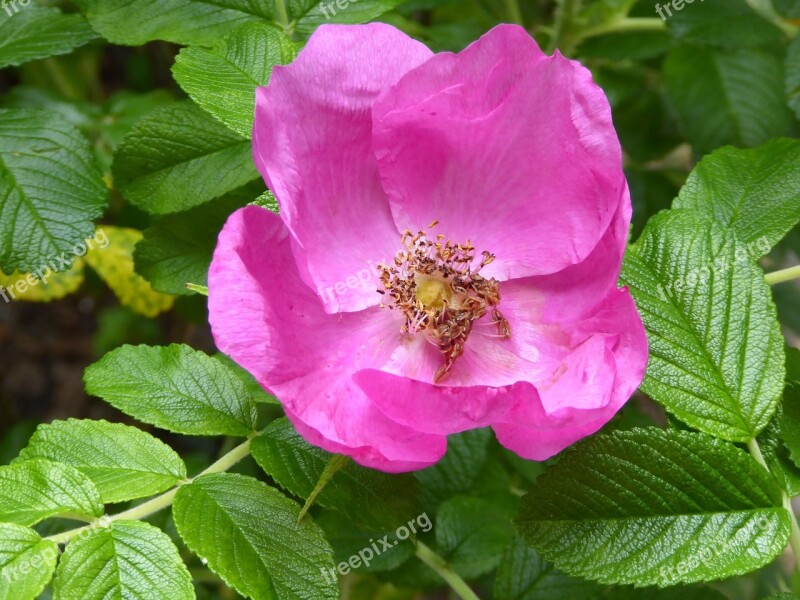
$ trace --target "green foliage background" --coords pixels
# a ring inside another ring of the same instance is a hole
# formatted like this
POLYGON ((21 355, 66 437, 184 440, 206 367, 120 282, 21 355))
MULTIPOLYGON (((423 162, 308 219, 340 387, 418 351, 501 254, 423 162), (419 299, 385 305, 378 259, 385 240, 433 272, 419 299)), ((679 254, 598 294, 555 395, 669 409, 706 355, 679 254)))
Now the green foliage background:
POLYGON ((32 0, 0 4, 0 286, 17 297, 0 305, 0 600, 188 599, 203 598, 398 600, 415 598, 732 600, 800 598, 800 534, 790 501, 800 493, 800 289, 796 282, 800 234, 800 0, 349 0, 343 8, 325 0, 32 0), (605 430, 544 464, 524 461, 500 447, 488 429, 452 436, 446 458, 428 470, 397 476, 374 472, 308 445, 282 415, 280 404, 210 343, 203 291, 217 233, 233 210, 252 202, 278 210, 252 163, 250 141, 255 87, 268 84, 272 66, 291 62, 315 28, 326 22, 361 23, 377 19, 391 23, 439 51, 458 51, 499 22, 520 23, 545 48, 583 61, 610 98, 634 204, 634 220, 621 283, 630 287, 647 328, 652 357, 641 390, 605 430), (43 360, 27 329, 36 321, 80 350, 73 366, 83 377, 82 406, 53 406, 39 394, 30 407, 11 381, 29 354, 43 360), (28 278, 81 241, 108 237, 108 249, 93 249, 45 283, 28 278), (90 340, 72 340, 57 320, 76 313, 90 340), (351 561, 378 540, 390 547, 370 561, 351 561), (418 526, 405 540, 398 527, 418 526))

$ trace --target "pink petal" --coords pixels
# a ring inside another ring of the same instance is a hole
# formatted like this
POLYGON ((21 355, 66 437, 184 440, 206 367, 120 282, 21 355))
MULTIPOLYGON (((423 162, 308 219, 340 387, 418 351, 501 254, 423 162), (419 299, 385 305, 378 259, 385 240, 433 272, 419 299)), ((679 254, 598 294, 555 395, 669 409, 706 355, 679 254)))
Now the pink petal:
POLYGON ((374 264, 390 260, 399 247, 399 239, 379 177, 371 139, 371 107, 375 99, 408 71, 432 56, 429 49, 392 27, 377 23, 363 26, 321 26, 292 65, 275 67, 269 87, 258 89, 253 139, 256 164, 280 203, 282 218, 295 239, 294 249, 299 261, 307 263, 307 282, 325 298, 325 308, 328 313, 357 310, 378 304, 374 264))
POLYGON ((641 383, 647 362, 647 342, 642 324, 628 290, 614 290, 592 316, 571 326, 569 334, 574 350, 562 358, 562 365, 550 382, 540 382, 541 412, 532 420, 517 419, 493 425, 499 442, 522 457, 534 460, 544 460, 556 454, 575 442, 597 431, 612 418, 641 383))
POLYGON ((356 313, 327 314, 315 294, 301 279, 291 249, 289 232, 277 216, 261 208, 245 207, 232 215, 221 233, 209 273, 209 319, 218 348, 231 357, 281 400, 289 416, 307 439, 328 450, 347 454, 364 465, 388 471, 417 469, 435 463, 446 450, 445 436, 424 434, 394 422, 378 410, 370 399, 352 380, 357 371, 386 361, 393 351, 390 332, 398 332, 397 316, 376 307, 356 313))
POLYGON ((498 257, 484 272, 501 280, 554 273, 587 257, 607 229, 622 197, 624 184, 620 148, 605 95, 584 67, 559 55, 545 56, 525 30, 515 26, 499 26, 458 55, 440 54, 410 72, 376 102, 374 109, 374 141, 381 175, 398 229, 418 230, 437 218, 441 223, 436 230, 456 242, 472 241, 479 251, 490 251, 498 257))
POLYGON ((421 336, 403 338, 383 365, 357 373, 355 381, 390 419, 428 433, 450 433, 493 424, 506 437, 509 431, 521 431, 532 446, 519 452, 530 459, 551 456, 590 431, 595 431, 612 417, 640 383, 647 358, 647 347, 641 322, 627 292, 615 289, 630 216, 630 202, 626 195, 611 226, 587 260, 555 274, 503 282, 500 309, 508 321, 513 336, 509 339, 498 338, 488 316, 476 324, 466 344, 466 350, 442 385, 432 385, 432 376, 442 363, 442 354, 421 336))

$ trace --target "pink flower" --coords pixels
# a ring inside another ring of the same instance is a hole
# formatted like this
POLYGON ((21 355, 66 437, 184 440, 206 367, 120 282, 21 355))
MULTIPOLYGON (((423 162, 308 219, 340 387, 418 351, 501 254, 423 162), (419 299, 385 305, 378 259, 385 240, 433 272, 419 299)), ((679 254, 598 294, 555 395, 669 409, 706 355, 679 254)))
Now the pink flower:
POLYGON ((500 443, 523 457, 542 461, 604 426, 641 383, 648 355, 644 330, 628 290, 616 288, 632 209, 608 101, 584 67, 557 54, 547 57, 522 28, 500 25, 459 54, 436 54, 389 25, 321 26, 292 65, 276 68, 269 86, 258 90, 254 140, 255 162, 280 203, 281 217, 259 207, 247 207, 232 215, 220 236, 209 275, 209 317, 218 347, 249 371, 282 402, 289 418, 308 441, 333 453, 347 454, 363 465, 392 472, 420 469, 435 463, 445 452, 447 434, 492 425, 500 443))

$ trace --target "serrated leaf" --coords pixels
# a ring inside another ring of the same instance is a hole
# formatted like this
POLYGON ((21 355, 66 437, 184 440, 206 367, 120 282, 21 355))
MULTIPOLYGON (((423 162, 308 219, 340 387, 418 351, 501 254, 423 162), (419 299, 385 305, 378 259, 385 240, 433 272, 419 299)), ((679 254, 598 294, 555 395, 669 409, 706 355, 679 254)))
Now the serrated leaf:
POLYGON ((712 218, 726 228, 732 229, 754 259, 764 255, 800 222, 800 140, 778 139, 752 150, 722 148, 705 157, 695 168, 673 204, 674 208, 689 208, 699 211, 712 218))
POLYGON ((7 3, 0 14, 0 68, 19 65, 32 60, 68 53, 97 37, 95 33, 81 15, 65 14, 55 8, 36 6, 22 7, 7 3))
POLYGON ((0 523, 0 600, 33 600, 38 597, 52 577, 59 554, 57 545, 50 541, 44 540, 34 531, 26 527, 9 523, 0 523))
POLYGON ((87 476, 70 466, 45 460, 32 460, 26 462, 0 467, 0 521, 30 526, 50 517, 58 515, 78 517, 88 519, 102 516, 104 509, 99 493, 92 482, 87 476))
POLYGON ((786 104, 784 92, 783 67, 781 58, 767 49, 743 48, 727 51, 714 48, 690 46, 679 46, 670 51, 663 67, 664 77, 669 95, 678 112, 684 132, 699 152, 705 153, 727 144, 748 147, 758 146, 772 138, 787 133, 791 123, 791 115, 786 104))
POLYGON ((626 587, 616 587, 611 589, 606 597, 606 600, 727 600, 727 596, 716 590, 706 587, 693 587, 682 586, 678 587, 663 589, 650 588, 646 589, 626 587))
POLYGON ((463 496, 456 496, 441 504, 437 512, 435 530, 437 544, 440 554, 455 571, 464 577, 470 579, 477 578, 495 569, 499 563, 504 550, 514 536, 514 530, 508 515, 491 503, 482 499, 463 496))
POLYGON ((17 462, 35 459, 45 459, 70 465, 85 474, 93 481, 104 503, 112 503, 155 495, 173 486, 186 478, 186 467, 178 454, 163 442, 134 427, 103 421, 71 419, 67 421, 55 421, 50 424, 40 425, 27 446, 21 453, 17 462))
POLYGON ((144 316, 154 317, 173 306, 175 298, 153 290, 149 282, 134 272, 134 248, 144 235, 135 229, 107 226, 103 226, 103 230, 109 241, 106 247, 96 246, 89 250, 86 256, 86 261, 106 283, 116 295, 121 304, 144 316))
POLYGON ((7 296, 17 300, 31 302, 48 302, 62 298, 76 291, 84 281, 84 262, 80 259, 76 259, 68 270, 47 274, 44 269, 41 280, 34 274, 13 273, 9 276, 0 272, 0 296, 4 288, 7 296))
POLYGON ((101 215, 106 203, 107 189, 102 180, 102 174, 94 160, 89 143, 77 130, 56 114, 25 110, 0 110, 0 269, 7 273, 15 271, 32 272, 45 266, 47 260, 54 255, 70 254, 74 246, 93 234, 95 228, 92 221, 101 215))
POLYGON ((119 410, 145 423, 186 435, 216 435, 247 436, 255 430, 257 415, 256 410, 242 381, 221 362, 187 346, 174 344, 167 347, 135 346, 126 345, 107 354, 99 361, 86 369, 84 379, 88 393, 100 397, 119 410))
POLYGON ((202 476, 179 490, 172 508, 177 529, 189 548, 208 563, 209 567, 242 595, 260 600, 291 598, 303 600, 337 600, 338 592, 335 580, 327 580, 322 573, 333 569, 332 551, 318 526, 308 517, 298 523, 299 506, 274 489, 252 478, 234 474, 215 474, 202 476))
POLYGON ((135 598, 139 600, 194 600, 195 594, 190 575, 179 554, 178 550, 167 535, 151 525, 141 522, 120 520, 114 522, 107 528, 98 528, 85 535, 70 542, 59 564, 54 585, 54 600, 106 600, 110 598, 135 598))
POLYGON ((566 573, 604 583, 665 586, 725 578, 755 570, 769 563, 785 547, 790 529, 791 514, 782 506, 782 493, 772 476, 751 457, 729 443, 698 433, 650 428, 601 434, 575 447, 554 467, 539 478, 531 493, 523 499, 515 522, 524 538, 547 560, 566 573))
POLYGON ((648 334, 650 356, 642 390, 691 427, 733 441, 748 441, 768 424, 779 403, 784 380, 784 353, 783 340, 770 290, 759 267, 748 256, 746 248, 738 243, 734 234, 694 211, 674 210, 661 213, 651 219, 640 240, 629 249, 623 265, 622 281, 630 287, 648 334))
POLYGON ((495 578, 493 592, 493 600, 567 600, 571 599, 596 600, 604 596, 602 588, 592 583, 570 577, 560 572, 544 560, 519 537, 515 537, 503 553, 495 578))
POLYGON ((113 44, 138 46, 154 40, 163 40, 181 44, 213 44, 221 36, 244 22, 273 19, 272 2, 240 0, 171 0, 167 5, 161 0, 78 0, 93 28, 113 44), (129 26, 133 22, 137 23, 136 27, 129 26))
POLYGON ((487 462, 489 442, 492 438, 491 430, 484 428, 449 436, 447 451, 443 458, 434 465, 423 470, 414 472, 414 476, 419 480, 422 486, 423 503, 426 508, 433 508, 445 499, 454 495, 468 492, 476 482, 483 466, 487 462))
MULTIPOLYGON (((730 49, 762 46, 780 43, 783 34, 777 26, 763 18, 750 7, 746 0, 702 0, 687 10, 672 10, 672 15, 667 18, 666 23, 673 37, 688 44, 710 45, 730 49)), ((662 6, 665 16, 670 8, 662 6)))
POLYGON ((187 283, 206 285, 208 270, 219 233, 230 214, 245 203, 240 198, 227 197, 187 211, 158 218, 144 233, 144 237, 136 246, 134 253, 136 271, 149 281, 155 290, 169 294, 186 295, 193 293, 186 287, 187 283))
POLYGON ((247 371, 226 355, 218 353, 213 356, 214 360, 219 360, 239 378, 245 386, 251 400, 256 403, 280 405, 280 402, 273 396, 263 389, 254 376, 247 371))
POLYGON ((277 214, 279 213, 279 206, 277 200, 274 195, 271 191, 268 190, 265 192, 254 201, 250 204, 265 208, 277 214))
MULTIPOLYGON (((345 514, 355 523, 368 530, 381 531, 393 530, 418 516, 423 511, 420 499, 419 485, 412 475, 391 475, 362 467, 351 461, 337 472, 317 497, 316 503, 323 507, 345 514)), ((285 417, 274 421, 257 437, 251 441, 251 453, 260 466, 281 486, 296 496, 307 498, 313 491, 331 457, 329 453, 310 445, 301 437, 285 417)))
POLYGON ((278 27, 265 23, 248 23, 229 34, 210 49, 195 46, 184 48, 177 57, 173 70, 174 78, 194 101, 234 131, 247 138, 251 138, 254 118, 256 87, 268 85, 274 65, 288 64, 296 57, 299 48, 278 27))
POLYGON ((131 203, 152 214, 166 214, 187 210, 223 195, 260 177, 252 161, 250 141, 233 132, 192 102, 184 101, 158 108, 141 119, 124 139, 114 159, 113 171, 116 186, 131 203))

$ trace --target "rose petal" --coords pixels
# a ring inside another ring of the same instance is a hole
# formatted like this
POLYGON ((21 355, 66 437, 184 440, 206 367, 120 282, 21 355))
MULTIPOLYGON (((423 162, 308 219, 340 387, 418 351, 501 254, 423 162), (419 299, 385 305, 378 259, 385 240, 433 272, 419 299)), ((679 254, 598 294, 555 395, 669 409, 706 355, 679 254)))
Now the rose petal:
POLYGON ((388 331, 398 331, 396 316, 377 307, 356 313, 326 314, 313 291, 301 280, 291 250, 288 231, 277 215, 257 207, 246 207, 233 214, 221 233, 209 273, 209 319, 217 347, 256 377, 259 382, 279 398, 296 424, 302 422, 301 433, 329 451, 348 454, 364 465, 388 471, 416 469, 435 463, 445 451, 446 439, 442 436, 424 434, 389 420, 351 379, 356 371, 387 360, 394 348, 389 343, 388 331))
POLYGON ((324 300, 326 312, 353 311, 379 304, 374 264, 390 260, 399 248, 399 239, 379 177, 371 139, 371 106, 375 99, 404 74, 431 57, 430 50, 392 27, 376 23, 363 26, 320 26, 293 64, 275 67, 268 87, 258 89, 253 137, 256 164, 279 202, 282 216, 296 243, 294 249, 299 261, 307 263, 307 282, 324 300))
POLYGON ((487 250, 498 257, 483 273, 502 280, 557 272, 586 258, 601 238, 619 204, 624 184, 620 148, 605 95, 584 67, 559 55, 545 56, 524 29, 514 26, 498 26, 458 55, 440 54, 410 72, 374 104, 374 137, 380 172, 399 229, 418 230, 437 218, 441 222, 436 230, 455 242, 471 241, 479 251, 487 250))

